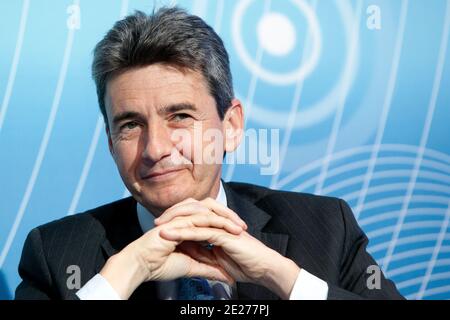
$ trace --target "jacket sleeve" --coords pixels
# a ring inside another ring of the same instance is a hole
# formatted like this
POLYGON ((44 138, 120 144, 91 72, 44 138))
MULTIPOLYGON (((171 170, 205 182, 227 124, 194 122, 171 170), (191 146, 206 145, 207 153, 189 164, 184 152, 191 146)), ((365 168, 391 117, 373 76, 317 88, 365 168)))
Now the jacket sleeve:
POLYGON ((348 205, 345 201, 340 200, 340 206, 342 214, 345 231, 345 238, 341 263, 340 268, 340 282, 338 286, 329 283, 328 299, 336 299, 340 300, 347 299, 404 299, 395 286, 393 282, 385 278, 383 272, 379 269, 380 282, 379 289, 368 286, 368 279, 370 285, 372 279, 369 279, 374 273, 368 271, 370 266, 378 266, 376 262, 366 250, 368 239, 367 237, 358 225, 353 213, 348 205))
MULTIPOLYGON (((53 282, 44 251, 40 230, 37 228, 31 230, 25 241, 18 269, 19 274, 22 279, 15 292, 15 300, 42 300, 61 299, 61 295, 56 288, 56 286, 53 282)), ((65 297, 66 300, 80 300, 75 294, 70 294, 65 297)))
POLYGON ((51 289, 52 281, 44 253, 42 244, 41 235, 39 229, 35 227, 28 235, 25 241, 18 269, 22 281, 16 289, 15 294, 15 300, 50 300, 52 295, 51 289))

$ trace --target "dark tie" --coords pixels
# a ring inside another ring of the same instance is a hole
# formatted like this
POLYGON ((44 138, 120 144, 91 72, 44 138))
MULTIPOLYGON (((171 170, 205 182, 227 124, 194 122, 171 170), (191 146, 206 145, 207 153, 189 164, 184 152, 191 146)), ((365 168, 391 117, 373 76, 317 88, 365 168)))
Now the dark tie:
POLYGON ((178 300, 212 300, 216 299, 206 279, 202 278, 182 278, 178 280, 178 300))

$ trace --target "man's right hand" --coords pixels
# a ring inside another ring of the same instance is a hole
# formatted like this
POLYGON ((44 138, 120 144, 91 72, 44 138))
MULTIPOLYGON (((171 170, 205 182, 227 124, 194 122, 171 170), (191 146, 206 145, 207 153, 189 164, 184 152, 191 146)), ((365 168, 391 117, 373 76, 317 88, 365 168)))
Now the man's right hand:
POLYGON ((197 201, 188 199, 166 210, 165 214, 173 212, 197 213, 189 219, 182 219, 176 218, 168 223, 155 227, 127 246, 117 254, 109 258, 100 273, 123 299, 128 299, 140 284, 147 281, 173 280, 182 277, 201 277, 231 283, 235 280, 220 266, 212 260, 208 260, 204 254, 201 262, 183 252, 183 246, 189 247, 189 252, 196 250, 206 250, 196 243, 172 241, 161 238, 159 234, 162 229, 168 229, 188 227, 198 227, 207 226, 225 230, 230 233, 238 235, 244 230, 245 224, 237 215, 228 217, 211 214, 208 208, 197 201))

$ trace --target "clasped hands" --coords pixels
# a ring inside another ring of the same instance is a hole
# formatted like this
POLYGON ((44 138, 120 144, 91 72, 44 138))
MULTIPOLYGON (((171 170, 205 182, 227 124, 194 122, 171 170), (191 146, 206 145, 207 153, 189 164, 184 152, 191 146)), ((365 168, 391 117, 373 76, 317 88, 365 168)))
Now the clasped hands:
POLYGON ((100 273, 111 285, 123 299, 127 299, 140 284, 147 281, 156 281, 171 280, 183 277, 202 277, 213 280, 218 280, 231 284, 236 281, 243 282, 248 282, 264 286, 284 299, 288 299, 291 291, 300 269, 295 263, 262 243, 247 232, 247 225, 235 212, 210 197, 201 201, 189 198, 167 209, 155 222, 155 227, 130 244, 117 254, 109 259, 100 273), (209 243, 213 245, 211 251, 205 248, 204 243, 209 243))

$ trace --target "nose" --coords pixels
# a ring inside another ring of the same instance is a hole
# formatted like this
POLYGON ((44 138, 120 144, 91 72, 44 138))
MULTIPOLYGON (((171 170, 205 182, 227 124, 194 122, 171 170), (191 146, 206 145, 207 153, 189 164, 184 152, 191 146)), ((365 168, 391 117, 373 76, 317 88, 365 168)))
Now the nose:
POLYGON ((173 147, 174 147, 170 137, 169 131, 159 119, 147 127, 147 135, 144 135, 144 145, 142 155, 143 160, 150 165, 152 165, 160 160, 165 157, 170 156, 173 147))

